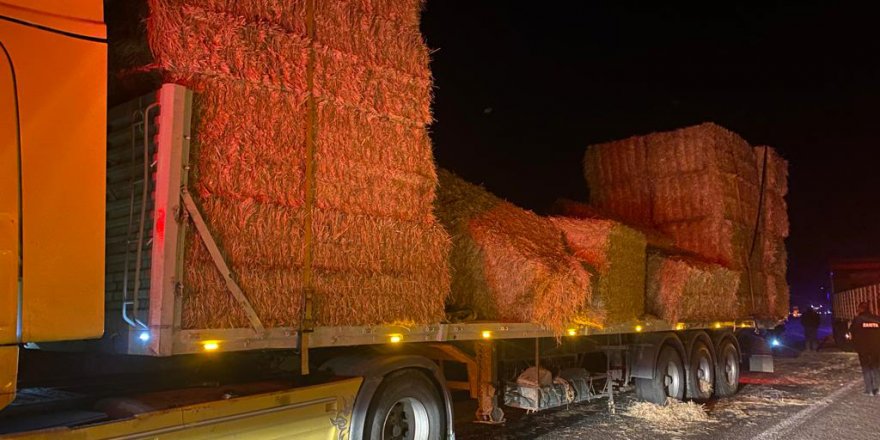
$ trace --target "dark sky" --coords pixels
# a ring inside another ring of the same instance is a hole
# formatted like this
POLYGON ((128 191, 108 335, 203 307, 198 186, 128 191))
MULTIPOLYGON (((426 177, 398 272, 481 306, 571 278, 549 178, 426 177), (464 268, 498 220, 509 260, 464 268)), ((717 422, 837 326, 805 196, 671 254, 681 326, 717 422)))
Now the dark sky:
POLYGON ((877 129, 880 124, 880 27, 872 10, 852 8, 837 2, 760 2, 754 6, 652 2, 647 6, 625 1, 587 2, 543 2, 429 0, 421 25, 433 54, 435 85, 433 140, 438 163, 521 206, 543 213, 558 196, 586 201, 587 191, 579 163, 588 144, 711 121, 737 132, 754 145, 769 144, 791 162, 789 204, 792 228, 789 240, 791 293, 806 298, 826 283, 828 258, 880 255, 880 163, 877 129))

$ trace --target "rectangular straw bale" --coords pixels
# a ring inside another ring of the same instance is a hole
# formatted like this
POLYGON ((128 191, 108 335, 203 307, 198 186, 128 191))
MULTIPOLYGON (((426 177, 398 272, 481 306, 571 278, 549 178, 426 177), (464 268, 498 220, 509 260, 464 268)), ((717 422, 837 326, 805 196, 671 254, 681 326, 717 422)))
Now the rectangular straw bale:
POLYGON ((449 289, 449 275, 447 266, 440 264, 429 269, 409 274, 381 273, 367 273, 316 269, 315 285, 316 295, 316 318, 319 325, 332 326, 349 325, 402 324, 435 323, 443 320, 445 299, 449 289))
POLYGON ((325 102, 318 106, 318 122, 316 144, 316 203, 319 208, 344 211, 355 214, 367 214, 433 223, 432 203, 435 196, 436 174, 429 140, 424 126, 407 124, 350 108, 342 107, 325 102))
POLYGON ((205 197, 213 195, 243 199, 249 199, 291 207, 299 207, 304 203, 305 139, 306 118, 304 97, 289 93, 252 86, 244 83, 226 80, 207 79, 199 77, 187 83, 197 92, 194 96, 193 139, 191 150, 192 182, 198 194, 205 197))
POLYGON ((436 172, 429 135, 424 125, 393 120, 388 117, 326 102, 320 102, 317 109, 318 152, 323 160, 332 161, 340 161, 344 159, 362 165, 416 173, 436 180, 436 172))
POLYGON ((586 151, 584 161, 584 171, 590 188, 602 189, 608 186, 640 179, 647 174, 647 161, 646 150, 643 137, 633 137, 603 144, 591 145, 586 151))
POLYGON ((252 84, 260 84, 300 93, 307 91, 306 72, 308 57, 308 41, 304 36, 288 32, 281 28, 267 23, 252 23, 243 17, 187 5, 178 7, 166 5, 166 0, 150 0, 151 12, 147 22, 149 44, 155 60, 155 66, 166 71, 173 72, 179 77, 196 74, 246 81, 252 84))
POLYGON ((787 204, 783 196, 778 195, 768 191, 764 196, 764 210, 763 214, 764 230, 770 235, 776 237, 787 237, 789 234, 789 221, 787 208, 787 204))
POLYGON ((301 266, 303 261, 302 239, 303 235, 303 213, 301 209, 259 202, 252 199, 232 199, 221 197, 201 197, 198 202, 200 211, 206 223, 212 227, 212 234, 228 263, 234 267, 255 266, 266 268, 289 268, 301 266))
POLYGON ((286 31, 303 36, 307 36, 306 23, 306 1, 278 0, 162 0, 161 7, 168 8, 179 8, 185 6, 198 8, 217 13, 226 13, 244 18, 249 23, 260 23, 280 27, 286 31))
POLYGON ((641 225, 648 225, 652 223, 652 198, 647 180, 633 180, 609 186, 605 186, 595 192, 591 191, 591 203, 601 210, 611 213, 615 216, 629 223, 641 225))
MULTIPOLYGON (((555 215, 577 219, 608 220, 624 223, 624 221, 614 216, 591 205, 566 199, 557 199, 550 211, 555 215)), ((672 239, 667 235, 652 226, 626 224, 626 226, 639 232, 645 237, 648 247, 670 251, 676 250, 672 239)))
POLYGON ((598 296, 606 315, 606 322, 611 325, 639 318, 644 314, 646 240, 643 234, 614 221, 595 219, 577 219, 562 217, 550 217, 553 224, 563 231, 570 251, 580 260, 595 270, 592 286, 593 293, 598 296))
POLYGON ((762 250, 762 258, 761 263, 766 269, 778 273, 784 274, 786 270, 788 256, 784 241, 780 238, 768 236, 764 235, 762 250))
POLYGON ((315 78, 313 92, 318 99, 333 102, 339 105, 355 107, 391 118, 419 124, 429 124, 432 120, 430 108, 430 101, 432 82, 430 78, 420 77, 382 66, 366 64, 354 55, 327 48, 315 47, 315 78))
MULTIPOLYGON (((754 292, 754 297, 750 294, 748 285, 741 286, 739 294, 741 309, 740 314, 744 317, 752 317, 764 319, 784 319, 789 313, 789 290, 784 272, 779 272, 777 268, 765 271, 761 270, 752 272, 752 288, 754 292)), ((748 280, 744 275, 743 282, 747 284, 748 280)))
POLYGON ((780 275, 768 274, 766 280, 766 285, 768 306, 768 310, 772 318, 779 319, 785 319, 788 315, 790 311, 790 296, 788 286, 786 282, 784 274, 780 275))
POLYGON ((701 219, 664 224, 657 226, 660 230, 671 237, 677 247, 700 256, 711 262, 734 268, 740 268, 745 264, 745 260, 750 244, 750 232, 744 227, 729 220, 707 217, 701 219))
MULTIPOLYGON (((183 286, 181 325, 183 329, 204 328, 246 328, 251 326, 242 308, 229 291, 220 273, 213 264, 207 250, 201 240, 190 231, 186 249, 183 286)), ((248 264, 238 264, 233 267, 234 277, 263 323, 266 327, 289 326, 299 322, 302 302, 302 270, 298 267, 264 267, 248 264)))
POLYGON ((550 221, 495 197, 482 188, 466 182, 448 171, 439 170, 440 185, 436 207, 438 217, 454 240, 450 259, 453 277, 450 301, 453 307, 473 309, 480 319, 494 319, 517 322, 530 322, 547 327, 561 334, 566 325, 574 323, 599 324, 603 317, 591 309, 590 275, 578 261, 567 253, 562 234, 550 221))
POLYGON ((770 191, 778 195, 783 196, 787 194, 788 190, 788 163, 774 148, 766 146, 756 146, 754 149, 754 156, 757 168, 760 172, 764 164, 765 149, 767 149, 767 155, 766 188, 770 191))
POLYGON ((370 272, 417 275, 424 271, 429 272, 445 266, 449 247, 449 238, 440 225, 433 223, 413 222, 384 217, 352 214, 340 211, 329 211, 318 209, 314 214, 315 251, 314 260, 315 267, 331 270, 341 270, 366 273, 370 272))
POLYGON ((652 176, 656 176, 708 170, 737 175, 737 159, 751 152, 748 143, 731 131, 712 123, 704 123, 698 125, 671 131, 650 134, 645 137, 648 169, 652 176))
POLYGON ((419 13, 421 6, 419 1, 408 0, 392 2, 380 6, 368 1, 316 1, 316 38, 318 43, 335 50, 355 55, 366 62, 387 67, 422 78, 430 78, 429 54, 419 29, 419 13))
POLYGON ((714 264, 710 264, 679 256, 671 256, 650 252, 647 261, 646 306, 647 311, 672 324, 682 321, 709 321, 730 319, 738 314, 737 293, 740 281, 739 273, 714 264))

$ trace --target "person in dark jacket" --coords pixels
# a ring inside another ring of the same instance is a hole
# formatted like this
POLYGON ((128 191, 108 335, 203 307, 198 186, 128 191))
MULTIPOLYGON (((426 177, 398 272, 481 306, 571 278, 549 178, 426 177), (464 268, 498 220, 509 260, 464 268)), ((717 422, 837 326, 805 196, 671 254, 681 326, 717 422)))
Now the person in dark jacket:
POLYGON ((820 317, 816 311, 810 306, 801 318, 801 325, 803 326, 805 339, 805 349, 808 351, 818 351, 818 346, 817 335, 820 324, 820 317))
POLYGON ((877 396, 880 389, 880 318, 872 313, 868 303, 862 301, 857 308, 858 314, 853 320, 850 326, 850 332, 855 350, 857 351, 865 382, 865 394, 877 396))

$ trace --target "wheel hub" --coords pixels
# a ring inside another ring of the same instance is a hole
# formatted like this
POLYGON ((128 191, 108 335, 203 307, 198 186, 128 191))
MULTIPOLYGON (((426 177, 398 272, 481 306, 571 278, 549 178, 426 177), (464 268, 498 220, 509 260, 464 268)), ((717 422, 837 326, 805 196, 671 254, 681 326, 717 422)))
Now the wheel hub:
POLYGON ((429 423, 428 414, 425 405, 417 399, 411 398, 405 398, 399 400, 391 407, 386 415, 383 427, 383 440, 427 440, 429 433, 429 423))
POLYGON ((677 398, 680 396, 681 384, 681 371, 678 366, 673 362, 669 362, 667 365, 665 370, 664 383, 665 392, 667 397, 677 398))

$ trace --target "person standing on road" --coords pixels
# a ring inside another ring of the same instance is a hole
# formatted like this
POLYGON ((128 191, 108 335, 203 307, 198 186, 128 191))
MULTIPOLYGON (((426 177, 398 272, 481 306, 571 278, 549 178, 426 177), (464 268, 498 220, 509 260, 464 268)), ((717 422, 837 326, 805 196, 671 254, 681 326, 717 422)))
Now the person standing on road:
POLYGON ((803 327, 805 339, 805 349, 808 351, 817 351, 818 349, 817 332, 820 325, 820 317, 816 311, 810 306, 801 318, 801 324, 803 327))
POLYGON ((854 346, 858 354, 865 382, 865 394, 877 396, 880 391, 880 318, 872 313, 868 302, 861 302, 857 308, 858 314, 853 320, 850 326, 850 332, 854 346))

